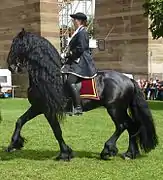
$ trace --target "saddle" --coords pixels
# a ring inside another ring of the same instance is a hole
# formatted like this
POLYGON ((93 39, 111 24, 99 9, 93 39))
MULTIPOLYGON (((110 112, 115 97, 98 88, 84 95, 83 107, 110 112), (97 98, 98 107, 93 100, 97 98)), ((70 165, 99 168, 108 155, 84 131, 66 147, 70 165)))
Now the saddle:
POLYGON ((86 79, 82 80, 82 82, 80 84, 81 88, 80 89, 80 97, 83 98, 87 99, 100 100, 97 89, 96 84, 96 79, 94 78, 92 79, 86 79))
MULTIPOLYGON (((99 97, 96 85, 96 77, 92 79, 84 79, 79 83, 76 84, 77 88, 80 93, 80 95, 81 99, 92 100, 100 100, 100 97, 99 97)), ((67 104, 65 108, 66 114, 70 115, 68 116, 73 116, 74 114, 74 108, 72 100, 70 99, 67 104)), ((67 79, 67 75, 66 74, 62 74, 63 82, 65 83, 67 79)))
MULTIPOLYGON (((84 79, 79 83, 76 84, 77 88, 80 93, 81 100, 82 99, 89 99, 96 100, 100 100, 100 98, 98 94, 96 83, 96 76, 95 78, 89 79, 84 79)), ((67 75, 66 74, 62 74, 64 81, 65 83, 67 79, 67 75)))

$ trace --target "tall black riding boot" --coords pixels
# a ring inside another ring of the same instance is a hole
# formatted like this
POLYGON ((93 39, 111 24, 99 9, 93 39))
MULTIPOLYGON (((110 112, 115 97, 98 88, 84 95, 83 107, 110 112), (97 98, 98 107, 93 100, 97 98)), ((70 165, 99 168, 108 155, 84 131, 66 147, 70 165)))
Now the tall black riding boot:
POLYGON ((81 101, 80 96, 79 90, 77 89, 76 84, 72 84, 70 85, 72 98, 74 106, 74 115, 81 115, 82 113, 81 101))

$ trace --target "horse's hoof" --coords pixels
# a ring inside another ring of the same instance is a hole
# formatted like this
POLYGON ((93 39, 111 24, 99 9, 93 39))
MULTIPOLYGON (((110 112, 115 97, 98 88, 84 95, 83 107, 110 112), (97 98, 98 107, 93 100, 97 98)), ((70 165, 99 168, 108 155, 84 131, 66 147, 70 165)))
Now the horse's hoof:
POLYGON ((57 162, 58 161, 62 160, 65 161, 70 161, 73 157, 74 159, 74 157, 73 153, 68 154, 70 153, 60 153, 59 156, 56 157, 57 162))
POLYGON ((59 152, 61 153, 56 157, 56 161, 57 160, 70 161, 73 157, 74 159, 74 154, 71 148, 69 146, 67 150, 68 151, 63 152, 59 152))
POLYGON ((8 146, 10 147, 8 147, 5 149, 3 150, 6 152, 10 153, 16 151, 16 149, 12 147, 8 146))
POLYGON ((116 146, 111 146, 113 147, 109 146, 105 146, 105 147, 101 153, 101 155, 100 153, 101 159, 106 160, 112 159, 110 158, 113 157, 117 155, 118 154, 118 150, 116 146))
POLYGON ((133 159, 125 154, 127 153, 123 153, 121 156, 122 159, 126 160, 130 160, 133 159))
POLYGON ((103 150, 100 155, 100 158, 103 160, 111 160, 113 156, 113 154, 109 152, 104 152, 104 150, 103 150))
POLYGON ((125 153, 124 153, 121 155, 122 159, 126 160, 130 160, 135 159, 133 155, 131 154, 133 153, 127 152, 125 153))
POLYGON ((124 153, 121 155, 122 159, 127 160, 131 160, 136 159, 139 155, 140 157, 140 152, 133 153, 131 152, 128 152, 124 153))
POLYGON ((109 155, 103 154, 101 152, 100 157, 101 159, 106 161, 107 160, 111 160, 111 159, 109 155))
POLYGON ((24 143, 26 140, 20 136, 18 139, 19 140, 13 141, 11 142, 9 146, 4 150, 7 152, 12 152, 17 150, 21 150, 24 146, 24 143))

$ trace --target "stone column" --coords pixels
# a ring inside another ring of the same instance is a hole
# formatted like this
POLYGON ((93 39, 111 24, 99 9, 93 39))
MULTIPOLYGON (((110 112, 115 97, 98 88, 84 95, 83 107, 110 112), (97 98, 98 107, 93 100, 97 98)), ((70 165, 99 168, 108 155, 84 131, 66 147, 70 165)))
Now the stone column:
POLYGON ((46 38, 59 50, 60 46, 59 31, 59 13, 58 0, 40 0, 40 13, 41 35, 46 38))
MULTIPOLYGON (((48 1, 42 0, 6 0, 1 2, 0 9, 0 67, 3 68, 7 68, 6 59, 8 54, 12 39, 16 36, 18 32, 20 32, 22 28, 24 28, 28 31, 36 33, 43 36, 49 40, 56 48, 59 48, 59 41, 58 12, 57 0, 46 0, 48 1)), ((20 85, 20 88, 16 90, 16 91, 15 95, 19 97, 26 97, 26 92, 28 85, 28 78, 27 74, 23 74, 25 75, 13 75, 13 84, 16 85, 20 85)))

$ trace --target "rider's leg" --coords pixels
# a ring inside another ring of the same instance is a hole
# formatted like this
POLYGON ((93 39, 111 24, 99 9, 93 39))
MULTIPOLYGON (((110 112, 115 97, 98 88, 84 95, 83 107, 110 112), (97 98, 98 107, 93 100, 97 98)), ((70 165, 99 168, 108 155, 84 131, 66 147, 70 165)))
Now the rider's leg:
POLYGON ((78 115, 82 114, 82 110, 81 103, 80 95, 79 91, 76 86, 76 83, 80 82, 80 78, 72 74, 70 74, 68 75, 67 84, 70 90, 70 94, 72 98, 74 106, 74 114, 78 115))

